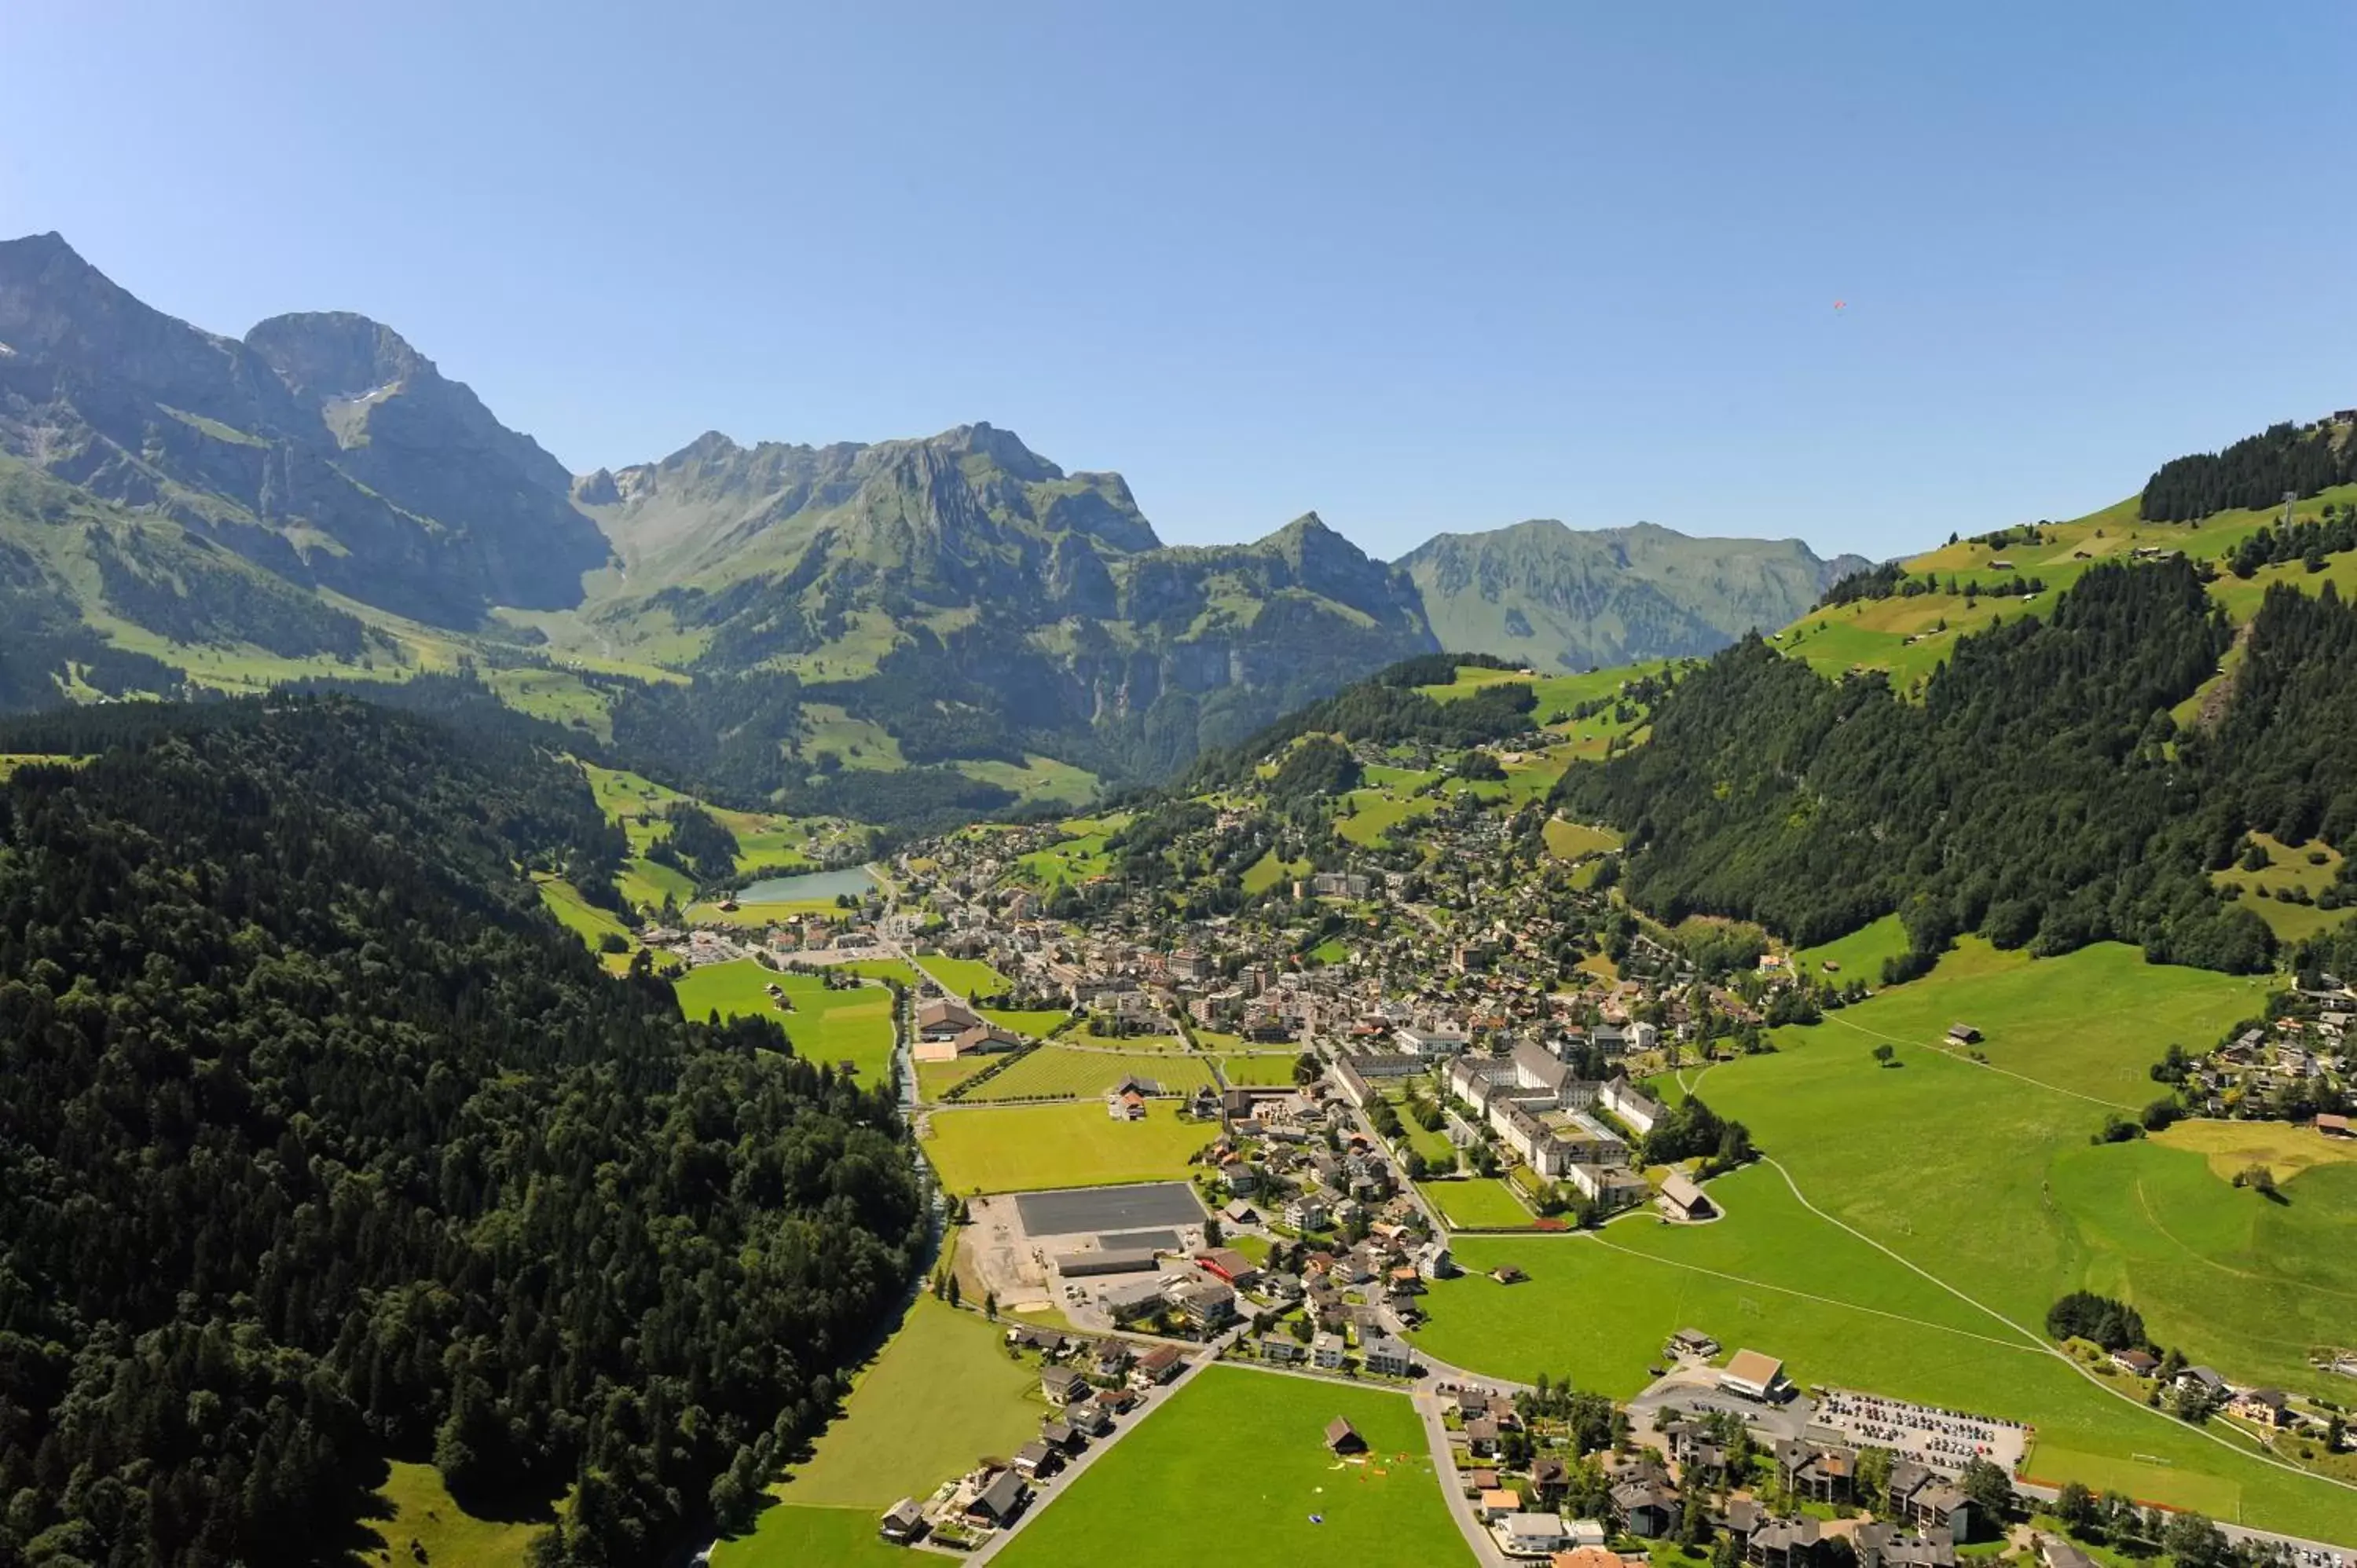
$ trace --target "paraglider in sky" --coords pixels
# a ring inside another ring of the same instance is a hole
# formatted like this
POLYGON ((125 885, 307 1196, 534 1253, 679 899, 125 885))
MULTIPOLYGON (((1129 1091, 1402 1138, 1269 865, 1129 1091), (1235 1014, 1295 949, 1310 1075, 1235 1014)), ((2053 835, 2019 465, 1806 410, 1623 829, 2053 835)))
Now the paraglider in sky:
POLYGON ((1846 308, 1846 301, 1838 299, 1834 302, 1834 309, 1838 312, 1846 308))

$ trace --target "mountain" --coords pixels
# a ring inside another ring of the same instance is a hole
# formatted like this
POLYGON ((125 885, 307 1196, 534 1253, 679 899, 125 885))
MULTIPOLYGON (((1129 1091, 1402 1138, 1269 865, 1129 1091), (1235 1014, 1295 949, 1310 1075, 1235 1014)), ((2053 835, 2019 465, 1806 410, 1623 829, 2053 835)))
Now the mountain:
POLYGON ((494 604, 554 610, 580 602, 580 576, 608 559, 602 536, 569 499, 569 475, 531 440, 501 426, 466 386, 450 381, 390 328, 350 314, 283 316, 259 324, 242 341, 206 332, 147 306, 105 277, 54 233, 0 242, 0 450, 107 501, 163 516, 301 586, 323 589, 439 626, 474 627, 494 604))
POLYGON ((659 462, 585 476, 573 494, 606 531, 623 566, 611 595, 583 612, 602 646, 692 648, 686 668, 714 677, 792 674, 804 693, 889 731, 908 761, 1020 760, 1028 748, 1125 775, 1156 775, 1394 659, 1437 649, 1406 575, 1373 560, 1310 514, 1249 545, 1164 547, 1118 474, 1066 472, 1005 431, 975 423, 925 439, 865 445, 743 446, 712 433, 659 462))
POLYGON ((1694 541, 1651 526, 1585 535, 1549 522, 1437 539, 1395 565, 1374 560, 1310 513, 1248 544, 1166 547, 1118 473, 1064 470, 1006 431, 978 422, 923 438, 812 446, 704 435, 662 460, 575 476, 387 326, 349 312, 277 315, 232 339, 148 307, 49 233, 0 243, 0 706, 178 691, 186 673, 211 685, 401 676, 468 658, 516 703, 712 799, 812 813, 939 824, 1030 800, 1077 799, 1103 780, 1155 779, 1401 659, 1457 648, 1569 666, 1713 650, 1751 627, 1789 621, 1836 572, 1795 542, 1694 541))
POLYGON ((1554 520, 1537 520, 1483 533, 1438 535, 1399 561, 1418 589, 1425 614, 1439 643, 1453 650, 1486 652, 1545 667, 1577 670, 1715 651, 1749 631, 1783 627, 1811 607, 1833 581, 1870 563, 1848 555, 1824 562, 1799 540, 1698 539, 1646 522, 1621 529, 1575 531, 1554 520))

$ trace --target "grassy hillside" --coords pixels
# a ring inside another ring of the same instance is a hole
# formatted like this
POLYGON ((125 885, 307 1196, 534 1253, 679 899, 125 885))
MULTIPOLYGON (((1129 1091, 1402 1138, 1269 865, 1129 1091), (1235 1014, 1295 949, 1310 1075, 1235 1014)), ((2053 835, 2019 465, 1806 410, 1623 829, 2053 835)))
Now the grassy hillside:
MULTIPOLYGON (((2190 523, 2139 521, 2135 497, 2081 518, 2036 525, 2034 542, 2019 530, 2003 542, 1964 540, 1905 560, 1908 575, 1934 580, 1932 592, 1870 599, 1808 612, 1775 635, 1775 645, 1831 677, 1863 669, 1887 670, 1897 686, 1909 692, 1946 659, 1957 638, 1999 619, 2043 612, 2095 562, 2154 551, 2179 552, 2195 560, 2220 564, 2259 530, 2281 525, 2282 508, 2229 510, 2190 523), (2034 578, 2045 585, 2042 593, 2025 597, 2021 585, 2034 578), (1962 590, 1975 584, 1984 591, 1969 596, 1962 590)), ((2346 596, 2357 585, 2357 553, 2332 556, 2325 572, 2311 575, 2298 562, 2263 568, 2249 580, 2222 570, 2208 591, 2240 621, 2255 613, 2268 584, 2286 581, 2317 593, 2330 581, 2346 596)), ((2295 521, 2320 521, 2326 508, 2357 503, 2357 486, 2341 485, 2296 503, 2295 521)))

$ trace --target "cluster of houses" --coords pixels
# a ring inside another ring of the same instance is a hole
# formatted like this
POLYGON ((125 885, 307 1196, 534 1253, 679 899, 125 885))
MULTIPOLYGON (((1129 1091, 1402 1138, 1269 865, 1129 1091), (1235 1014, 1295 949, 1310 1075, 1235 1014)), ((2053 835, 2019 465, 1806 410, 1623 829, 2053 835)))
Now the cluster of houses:
POLYGON ((2357 999, 2337 990, 2301 996, 2302 1008, 2314 1007, 2314 1015, 2286 1015, 2247 1029, 2190 1067, 2180 1087, 2198 1112, 2214 1116, 2257 1117, 2313 1114, 2315 1129, 2328 1137, 2356 1137, 2348 1112, 2357 1108, 2357 999))
POLYGON ((2162 1361, 2142 1348, 2129 1348, 2108 1356, 2113 1368, 2132 1377, 2165 1381, 2171 1391, 2200 1400, 2208 1412, 2222 1412, 2266 1433, 2297 1432, 2320 1437, 2330 1430, 2330 1416, 2322 1411, 2305 1408, 2281 1387, 2233 1384, 2214 1369, 2204 1365, 2187 1366, 2165 1376, 2162 1361))

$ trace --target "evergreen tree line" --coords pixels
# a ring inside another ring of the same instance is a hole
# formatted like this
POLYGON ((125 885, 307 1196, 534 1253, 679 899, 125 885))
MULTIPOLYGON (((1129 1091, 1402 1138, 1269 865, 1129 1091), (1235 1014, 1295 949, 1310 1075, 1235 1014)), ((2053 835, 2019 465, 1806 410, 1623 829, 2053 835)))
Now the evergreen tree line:
POLYGON ((2301 425, 2285 422, 2234 443, 2215 454, 2192 454, 2166 462, 2151 476, 2139 499, 2138 516, 2148 521, 2174 521, 2198 520, 2227 509, 2266 509, 2278 505, 2287 492, 2308 498, 2330 486, 2357 481, 2357 443, 2348 426, 2324 423, 2301 425))
POLYGON ((683 1022, 668 983, 643 968, 618 983, 541 911, 518 866, 589 880, 619 850, 578 773, 511 737, 475 735, 345 701, 283 697, 189 709, 124 703, 0 727, 0 750, 100 752, 86 767, 28 766, 0 788, 0 1562, 175 1565, 315 1563, 355 1551, 386 1456, 432 1461, 458 1497, 479 1509, 569 1503, 533 1549, 544 1563, 652 1563, 694 1529, 744 1524, 763 1480, 826 1421, 845 1373, 909 1287, 923 1241, 920 1197, 889 1097, 799 1059, 770 1021, 683 1022))
POLYGON ((1801 945, 1827 940, 1895 910, 1904 916, 1915 950, 1900 966, 1921 966, 1963 931, 1978 930, 1999 945, 2057 954, 2104 938, 2140 942, 2152 958, 2240 972, 2266 967, 2274 950, 2266 924, 2210 885, 2208 871, 2229 865, 2248 827, 2284 828, 2292 841, 2357 825, 2353 731, 2315 733, 2352 700, 2357 620, 2336 598, 2271 593, 2255 621, 2233 701, 2215 735, 2179 729, 2169 712, 2215 671, 2233 632, 2188 563, 2098 564, 2042 619, 2023 618, 1962 639, 1916 704, 1900 701, 1880 671, 1830 682, 1750 637, 1678 684, 1653 712, 1652 743, 1600 767, 1566 773, 1555 799, 1628 830, 1624 882, 1635 902, 1672 923, 1697 911, 1754 919, 1801 945))
POLYGON ((2303 520, 2279 531, 2271 527, 2260 527, 2238 547, 2228 564, 2235 575, 2247 580, 2265 566, 2303 560, 2310 571, 2323 571, 2327 554, 2357 550, 2357 504, 2343 508, 2328 503, 2318 520, 2303 520))

